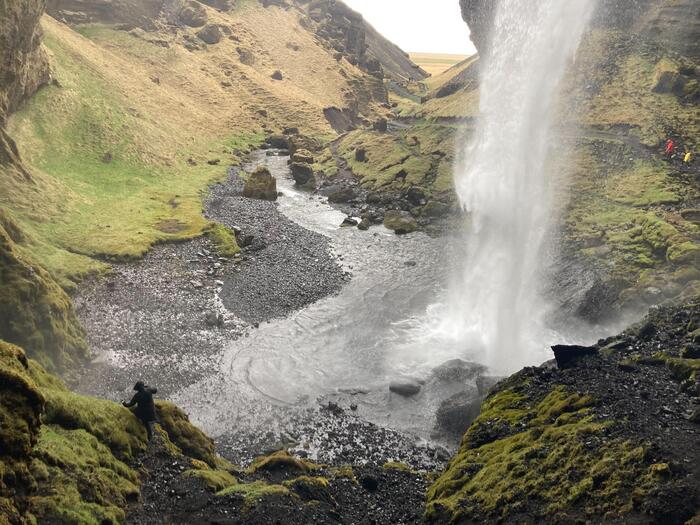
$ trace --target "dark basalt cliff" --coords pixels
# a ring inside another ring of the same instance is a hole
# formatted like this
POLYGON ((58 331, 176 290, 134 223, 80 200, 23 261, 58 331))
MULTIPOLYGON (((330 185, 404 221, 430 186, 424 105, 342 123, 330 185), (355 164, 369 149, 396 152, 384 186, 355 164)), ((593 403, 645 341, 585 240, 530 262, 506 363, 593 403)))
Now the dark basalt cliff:
MULTIPOLYGON (((634 29, 641 35, 679 54, 696 57, 700 54, 700 4, 693 0, 603 0, 599 3, 594 19, 594 26, 622 29, 634 29)), ((498 2, 489 0, 460 0, 463 18, 472 31, 472 39, 479 52, 483 54, 487 48, 489 40, 489 29, 497 7, 498 2)))

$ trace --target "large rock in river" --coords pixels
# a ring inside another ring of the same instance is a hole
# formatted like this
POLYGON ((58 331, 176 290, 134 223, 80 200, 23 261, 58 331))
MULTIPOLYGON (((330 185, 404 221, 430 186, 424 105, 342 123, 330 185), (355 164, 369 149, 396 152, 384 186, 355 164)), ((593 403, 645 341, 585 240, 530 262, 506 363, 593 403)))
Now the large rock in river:
POLYGON ((278 197, 277 186, 277 182, 268 169, 264 167, 259 167, 251 174, 246 182, 243 193, 245 197, 262 200, 276 201, 278 197))
POLYGON ((392 230, 398 235, 411 233, 417 230, 418 225, 416 221, 409 213, 397 210, 390 210, 385 213, 384 226, 387 228, 392 230))

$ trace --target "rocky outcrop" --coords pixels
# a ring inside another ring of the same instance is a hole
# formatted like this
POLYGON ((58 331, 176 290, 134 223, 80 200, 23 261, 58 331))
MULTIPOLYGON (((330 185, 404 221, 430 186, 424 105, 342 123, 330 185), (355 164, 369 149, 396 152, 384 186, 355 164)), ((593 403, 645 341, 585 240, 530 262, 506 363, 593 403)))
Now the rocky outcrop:
POLYGON ((164 0, 141 0, 137 2, 129 0, 46 0, 46 12, 57 19, 71 24, 90 23, 98 22, 116 24, 123 24, 130 28, 136 27, 151 28, 154 20, 159 14, 164 4, 164 0))
POLYGON ((425 80, 427 74, 412 62, 406 53, 380 34, 359 14, 339 0, 314 0, 307 5, 306 11, 316 33, 336 55, 337 60, 343 58, 358 66, 368 73, 378 78, 389 78, 398 82, 425 80))
MULTIPOLYGON (((601 0, 594 15, 593 26, 637 30, 648 39, 670 50, 687 56, 700 57, 700 4, 693 0, 601 0)), ((498 2, 489 0, 459 0, 463 18, 471 30, 471 38, 481 55, 487 50, 489 43, 489 32, 498 2)))
POLYGON ((8 114, 19 107, 24 100, 30 96, 40 87, 48 82, 50 78, 48 61, 41 44, 42 33, 39 24, 45 5, 45 0, 6 0, 0 3, 0 128, 4 120, 4 115, 8 114))
POLYGON ((480 414, 465 434, 458 453, 427 493, 427 516, 430 523, 568 523, 608 521, 618 523, 692 523, 700 502, 697 482, 700 466, 696 424, 693 417, 699 399, 697 360, 684 357, 700 322, 700 305, 697 300, 684 306, 657 310, 647 321, 613 338, 599 341, 596 352, 583 352, 570 367, 559 369, 548 364, 523 370, 498 384, 483 403, 480 414))

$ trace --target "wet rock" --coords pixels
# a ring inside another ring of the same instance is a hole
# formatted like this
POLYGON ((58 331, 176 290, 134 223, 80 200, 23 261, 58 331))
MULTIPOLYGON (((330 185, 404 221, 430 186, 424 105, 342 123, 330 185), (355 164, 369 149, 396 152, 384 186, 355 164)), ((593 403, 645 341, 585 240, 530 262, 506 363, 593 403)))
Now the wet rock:
POLYGON ((220 42, 222 38, 222 31, 220 26, 215 24, 208 24, 202 29, 196 33, 198 38, 206 43, 210 45, 214 45, 220 42))
POLYGON ((207 326, 214 327, 220 327, 224 325, 224 319, 223 315, 217 312, 208 312, 205 316, 205 322, 207 326))
POLYGON ((371 226, 371 222, 369 218, 363 218, 357 226, 359 230, 365 231, 369 230, 371 226))
POLYGON ((476 379, 476 385, 480 396, 485 397, 489 392, 491 388, 505 378, 498 376, 481 376, 476 379))
POLYGON ((290 150, 290 141, 288 137, 284 135, 276 135, 274 134, 267 137, 266 142, 270 147, 278 149, 283 149, 290 150))
POLYGON ((360 484, 363 488, 369 492, 376 492, 379 488, 379 481, 376 477, 369 475, 363 475, 359 480, 360 484))
POLYGON ((556 362, 559 369, 571 368, 576 366, 577 362, 583 357, 598 355, 598 347, 591 347, 575 345, 556 345, 552 347, 552 349, 555 355, 556 362))
POLYGON ((426 197, 425 192, 421 189, 416 187, 412 187, 407 191, 405 198, 409 202, 414 206, 422 206, 426 204, 426 197))
POLYGON ((353 200, 357 197, 356 191, 351 187, 343 187, 328 193, 328 201, 332 203, 345 203, 349 202, 353 200))
POLYGON ((404 378, 399 380, 396 380, 390 383, 389 390, 394 393, 395 393, 404 397, 411 397, 418 394, 421 390, 422 386, 419 381, 409 378, 404 378))
POLYGON ((689 421, 693 423, 700 424, 700 408, 696 408, 691 414, 688 418, 689 421))
POLYGON ((439 201, 432 200, 428 201, 423 210, 423 215, 427 217, 437 218, 442 217, 449 214, 451 209, 449 205, 439 201))
POLYGON ((460 359, 447 360, 446 362, 433 369, 432 376, 436 379, 442 382, 464 382, 472 380, 486 371, 486 367, 480 364, 466 361, 460 359))
POLYGON ((349 216, 345 218, 341 224, 341 227, 354 227, 358 226, 359 222, 357 219, 349 216))
POLYGON ((444 401, 440 406, 436 414, 437 420, 437 430, 445 432, 454 435, 462 435, 479 415, 481 404, 481 397, 475 387, 456 394, 444 401))
POLYGON ((399 235, 411 233, 417 230, 418 226, 417 222, 409 213, 398 210, 391 210, 386 212, 384 219, 384 226, 399 235))
POLYGON ((647 340, 653 337, 657 332, 656 326, 652 322, 648 322, 642 326, 642 327, 639 331, 639 337, 643 339, 647 340))
POLYGON ((293 162, 291 167, 292 175, 297 185, 304 186, 313 183, 315 186, 315 178, 314 174, 313 167, 309 164, 298 162, 293 162))
POLYGON ((275 201, 278 197, 277 186, 277 182, 268 169, 264 167, 260 167, 251 174, 245 184, 243 195, 249 198, 261 200, 275 201))
POLYGON ((681 350, 680 357, 688 359, 696 359, 700 358, 700 345, 696 343, 688 345, 681 350))

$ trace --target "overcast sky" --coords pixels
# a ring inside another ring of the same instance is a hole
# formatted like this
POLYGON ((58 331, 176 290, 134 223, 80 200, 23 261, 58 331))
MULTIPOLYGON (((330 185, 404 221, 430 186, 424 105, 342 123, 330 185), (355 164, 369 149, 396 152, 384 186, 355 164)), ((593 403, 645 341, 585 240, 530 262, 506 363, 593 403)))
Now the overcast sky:
POLYGON ((475 50, 469 38, 468 28, 462 20, 458 0, 433 0, 429 2, 422 0, 345 0, 346 4, 358 11, 383 35, 398 45, 406 52, 420 52, 466 54, 473 54, 475 50))

